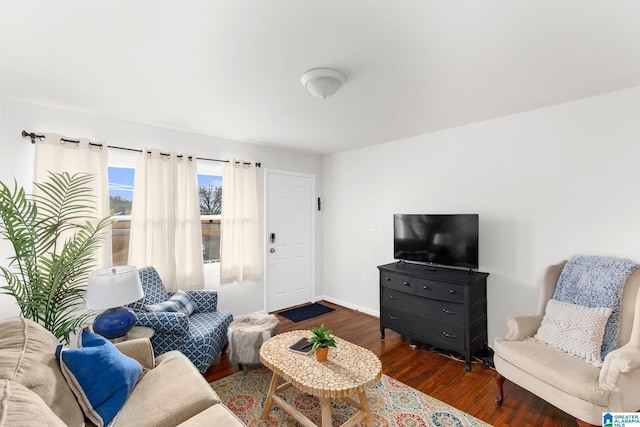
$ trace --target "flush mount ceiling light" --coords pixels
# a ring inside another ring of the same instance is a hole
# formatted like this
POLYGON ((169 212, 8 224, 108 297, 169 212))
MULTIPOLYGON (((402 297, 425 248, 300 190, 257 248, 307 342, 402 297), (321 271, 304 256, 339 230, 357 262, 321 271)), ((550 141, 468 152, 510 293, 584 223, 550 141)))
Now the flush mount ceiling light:
POLYGON ((302 85, 314 96, 319 98, 324 99, 336 93, 336 92, 346 81, 346 77, 340 72, 334 69, 326 68, 317 68, 306 71, 302 76, 301 81, 302 85))

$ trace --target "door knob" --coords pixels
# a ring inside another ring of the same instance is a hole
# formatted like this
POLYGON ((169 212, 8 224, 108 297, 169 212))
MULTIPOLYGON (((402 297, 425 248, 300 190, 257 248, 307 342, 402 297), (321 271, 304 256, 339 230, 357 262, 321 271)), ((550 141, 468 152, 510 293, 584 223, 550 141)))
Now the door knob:
POLYGON ((270 251, 270 253, 275 253, 276 252, 275 248, 271 248, 270 251))

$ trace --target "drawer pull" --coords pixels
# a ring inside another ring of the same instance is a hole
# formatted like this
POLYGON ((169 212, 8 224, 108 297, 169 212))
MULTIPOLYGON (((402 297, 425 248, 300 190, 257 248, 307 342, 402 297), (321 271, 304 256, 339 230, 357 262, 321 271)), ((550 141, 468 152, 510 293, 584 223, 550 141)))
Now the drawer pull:
POLYGON ((446 333, 448 332, 442 331, 442 333, 445 337, 450 338, 456 338, 456 335, 450 334, 446 333))
POLYGON ((394 299, 399 299, 391 295, 389 295, 388 298, 393 300, 394 299))
POLYGON ((423 287, 424 290, 431 290, 431 288, 429 286, 425 285, 423 287))
POLYGON ((410 283, 406 282, 403 282, 403 285, 408 287, 409 285, 410 287, 410 283))
POLYGON ((389 277, 385 277, 385 281, 390 281, 391 279, 389 277))
POLYGON ((457 313, 454 311, 450 311, 444 308, 443 307, 442 311, 447 314, 455 315, 457 313))
POLYGON ((455 290, 451 289, 449 291, 450 294, 454 294, 457 292, 455 290))
POLYGON ((389 315, 388 317, 392 320, 398 320, 398 317, 393 316, 389 315))

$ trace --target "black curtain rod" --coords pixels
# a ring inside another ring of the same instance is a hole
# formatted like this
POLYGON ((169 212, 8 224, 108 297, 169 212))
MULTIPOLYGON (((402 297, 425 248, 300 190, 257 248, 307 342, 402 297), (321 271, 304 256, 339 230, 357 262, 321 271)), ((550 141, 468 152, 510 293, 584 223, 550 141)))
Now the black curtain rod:
POLYGON ((30 137, 31 139, 32 144, 35 144, 36 142, 36 138, 40 140, 41 140, 45 139, 45 135, 41 135, 33 133, 34 132, 29 133, 24 130, 21 132, 22 137, 30 137))
MULTIPOLYGON (((32 144, 36 144, 36 139, 41 140, 45 140, 45 135, 38 134, 31 132, 30 133, 23 130, 21 135, 24 137, 30 137, 32 144)), ((115 146, 107 145, 107 148, 114 149, 143 153, 143 150, 124 147, 115 146)), ((198 160, 220 162, 229 163, 229 160, 213 159, 210 158, 194 157, 198 160)), ((78 144, 79 145, 80 141, 63 138, 61 138, 61 143, 66 143, 66 142, 78 144)), ((104 144, 98 143, 89 142, 89 147, 98 147, 102 148, 104 144)), ((170 157, 171 153, 165 153, 161 152, 160 155, 170 157)), ((261 162, 255 162, 255 167, 261 167, 261 162)), ((244 162, 245 165, 251 165, 251 162, 244 162)), ((177 157, 182 159, 184 155, 177 155, 177 157)), ((192 161, 193 157, 189 155, 188 159, 192 161)), ((147 154, 151 154, 151 151, 147 151, 147 154)))

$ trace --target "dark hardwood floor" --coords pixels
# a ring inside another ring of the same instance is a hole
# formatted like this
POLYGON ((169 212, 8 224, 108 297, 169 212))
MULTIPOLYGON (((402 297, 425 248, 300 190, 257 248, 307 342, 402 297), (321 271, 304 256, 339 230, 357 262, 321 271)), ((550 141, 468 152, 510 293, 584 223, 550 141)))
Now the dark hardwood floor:
MULTIPOLYGON (((381 341, 378 318, 323 301, 323 304, 333 307, 335 311, 310 319, 295 323, 279 315, 280 332, 302 329, 309 329, 322 323, 327 327, 333 329, 335 335, 371 350, 381 359, 384 373, 406 384, 495 426, 532 427, 573 427, 577 425, 575 419, 521 388, 507 381, 504 388, 505 398, 501 407, 496 406, 494 400, 497 394, 497 388, 494 378, 494 370, 484 365, 480 362, 473 364, 471 372, 466 372, 464 361, 455 360, 432 351, 428 345, 406 340, 394 331, 387 329, 385 340, 381 341)), ((229 364, 227 353, 225 353, 205 374, 206 379, 211 382, 239 371, 239 366, 229 364)))

